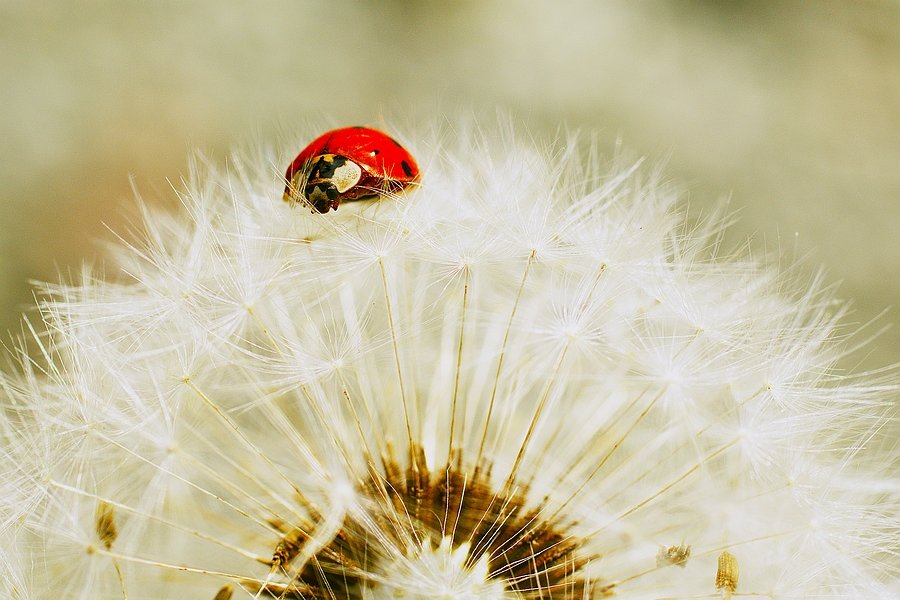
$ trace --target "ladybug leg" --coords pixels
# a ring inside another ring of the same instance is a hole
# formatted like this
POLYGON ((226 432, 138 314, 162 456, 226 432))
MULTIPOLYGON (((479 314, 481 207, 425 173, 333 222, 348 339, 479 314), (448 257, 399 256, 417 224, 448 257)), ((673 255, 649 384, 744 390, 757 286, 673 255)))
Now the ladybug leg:
POLYGON ((341 201, 345 202, 374 199, 384 195, 400 191, 401 186, 395 186, 396 182, 373 175, 366 172, 363 172, 358 184, 346 192, 341 194, 341 201))

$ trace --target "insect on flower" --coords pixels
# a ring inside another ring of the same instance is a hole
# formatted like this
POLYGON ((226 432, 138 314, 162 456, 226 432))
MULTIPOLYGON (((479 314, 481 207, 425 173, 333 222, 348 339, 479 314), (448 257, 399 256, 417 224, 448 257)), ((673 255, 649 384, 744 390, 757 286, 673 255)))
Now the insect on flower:
MULTIPOLYGON (((44 329, 28 325, 30 339, 0 350, 0 597, 13 600, 658 600, 662 598, 897 600, 900 499, 892 470, 898 447, 892 438, 875 444, 899 388, 893 373, 849 377, 836 372, 839 310, 827 289, 800 287, 752 257, 718 256, 721 222, 687 226, 667 188, 630 162, 600 170, 591 146, 570 139, 543 149, 517 139, 507 127, 493 133, 465 121, 421 145, 441 152, 423 158, 433 179, 419 190, 411 210, 363 210, 366 214, 284 221, 279 205, 257 201, 272 192, 268 152, 235 162, 235 169, 202 163, 188 182, 182 211, 144 211, 146 235, 115 253, 130 281, 107 281, 86 272, 79 285, 47 285, 40 313, 44 329)), ((361 162, 366 147, 394 157, 399 178, 408 155, 378 131, 341 129, 317 140, 293 164, 288 198, 326 212, 343 197, 340 187, 348 160, 360 169, 343 191, 349 199, 416 184, 395 178, 387 163, 361 162)))
POLYGON ((373 197, 383 193, 396 193, 405 189, 419 179, 419 167, 409 151, 388 135, 378 130, 359 126, 331 130, 318 137, 302 150, 291 163, 285 174, 286 184, 283 197, 288 202, 306 202, 319 213, 326 213, 332 209, 336 210, 342 201, 350 201, 373 197))

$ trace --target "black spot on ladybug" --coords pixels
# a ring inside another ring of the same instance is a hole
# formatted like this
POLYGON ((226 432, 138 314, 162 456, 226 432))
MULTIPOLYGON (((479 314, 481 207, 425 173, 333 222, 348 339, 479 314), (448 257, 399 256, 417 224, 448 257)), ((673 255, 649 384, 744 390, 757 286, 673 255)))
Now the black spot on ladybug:
POLYGON ((341 156, 333 156, 329 155, 321 158, 314 166, 311 172, 311 178, 317 178, 329 179, 333 177, 336 169, 345 164, 347 159, 341 156))
POLYGON ((412 177, 413 175, 413 171, 411 167, 408 163, 408 162, 404 160, 404 161, 401 162, 401 167, 407 177, 412 177))
POLYGON ((375 149, 370 152, 371 157, 372 156, 377 156, 375 155, 379 154, 379 150, 377 149, 375 149))

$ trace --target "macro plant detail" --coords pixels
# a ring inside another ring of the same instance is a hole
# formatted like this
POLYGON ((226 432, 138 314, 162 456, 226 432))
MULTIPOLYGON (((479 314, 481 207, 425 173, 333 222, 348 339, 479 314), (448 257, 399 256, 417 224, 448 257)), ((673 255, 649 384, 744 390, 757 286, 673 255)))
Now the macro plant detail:
POLYGON ((659 172, 621 158, 604 164, 589 142, 572 136, 540 148, 501 128, 491 134, 460 125, 455 131, 403 138, 403 150, 417 159, 415 185, 380 188, 381 196, 317 212, 282 202, 284 156, 263 148, 233 156, 223 166, 198 158, 180 195, 182 209, 171 213, 144 208, 140 228, 110 248, 110 263, 71 284, 46 285, 40 309, 0 377, 0 528, 0 591, 10 598, 299 598, 431 599, 892 598, 897 589, 898 490, 889 470, 897 448, 875 443, 897 389, 894 371, 846 375, 835 366, 846 346, 840 324, 844 309, 826 285, 722 248, 723 217, 688 223, 659 172))
MULTIPOLYGON (((540 510, 526 511, 523 495, 509 490, 493 490, 484 471, 477 467, 467 474, 460 461, 435 471, 429 470, 423 448, 414 446, 405 470, 395 456, 388 459, 360 492, 360 496, 373 505, 372 517, 377 520, 377 532, 389 539, 389 548, 404 549, 404 556, 420 559, 434 552, 450 563, 450 579, 437 587, 425 576, 420 596, 505 598, 519 594, 529 596, 540 590, 546 597, 582 597, 586 588, 578 573, 589 559, 578 555, 580 540, 569 536, 561 524, 544 522, 540 510)), ((300 565, 296 571, 289 568, 309 536, 302 528, 278 523, 285 535, 277 545, 271 563, 280 571, 294 573, 289 583, 242 581, 248 590, 285 598, 354 597, 366 586, 373 570, 379 569, 379 560, 371 559, 374 532, 370 531, 371 523, 346 517, 335 537, 310 560, 300 565)), ((410 582, 392 583, 389 578, 415 566, 402 559, 385 572, 381 587, 408 595, 410 582)))

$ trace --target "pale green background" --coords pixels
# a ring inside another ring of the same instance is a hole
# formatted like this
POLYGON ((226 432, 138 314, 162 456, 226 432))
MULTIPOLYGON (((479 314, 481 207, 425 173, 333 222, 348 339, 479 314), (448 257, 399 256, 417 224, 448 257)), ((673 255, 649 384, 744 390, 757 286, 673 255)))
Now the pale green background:
MULTIPOLYGON (((900 300, 900 107, 900 3, 869 1, 700 1, 414 2, 410 1, 304 2, 31 2, 6 0, 0 12, 0 329, 17 328, 20 310, 31 302, 28 279, 57 279, 56 271, 75 273, 84 259, 98 261, 97 239, 110 238, 102 223, 121 230, 130 205, 129 174, 146 198, 174 199, 166 177, 177 183, 192 147, 204 147, 221 161, 232 144, 294 131, 308 119, 370 124, 408 114, 417 122, 466 109, 489 112, 499 106, 528 121, 535 134, 552 136, 560 124, 600 131, 611 142, 620 136, 626 149, 668 162, 668 174, 685 185, 692 207, 701 210, 728 196, 741 221, 731 231, 732 242, 752 235, 754 252, 781 248, 788 256, 809 256, 808 266, 825 265, 831 281, 842 281, 840 296, 854 299, 855 311, 848 323, 868 321, 900 300)), ((900 360, 900 328, 895 327, 846 364, 870 367, 900 360)), ((898 322, 896 307, 878 321, 882 326, 898 322)))

